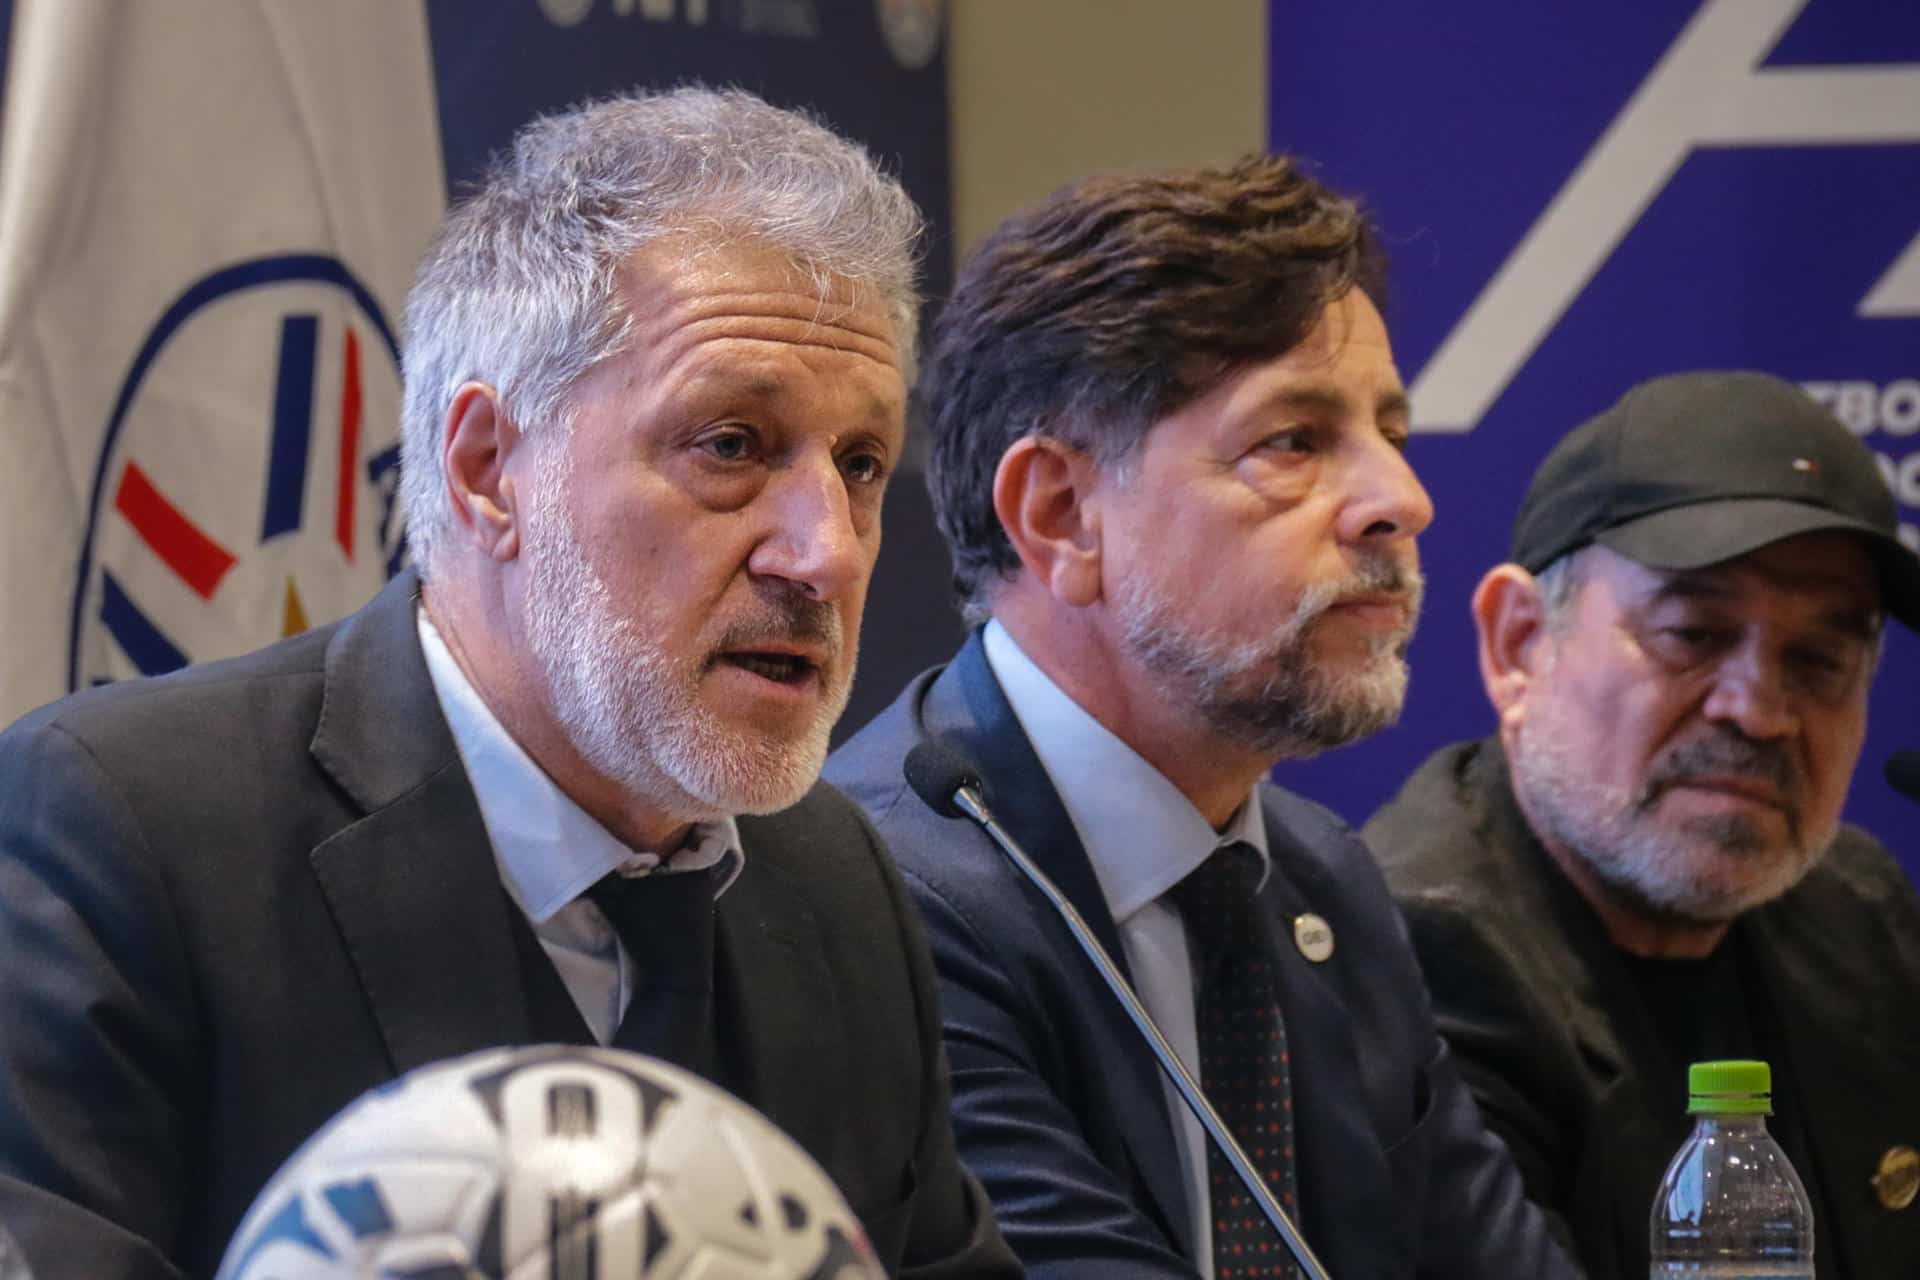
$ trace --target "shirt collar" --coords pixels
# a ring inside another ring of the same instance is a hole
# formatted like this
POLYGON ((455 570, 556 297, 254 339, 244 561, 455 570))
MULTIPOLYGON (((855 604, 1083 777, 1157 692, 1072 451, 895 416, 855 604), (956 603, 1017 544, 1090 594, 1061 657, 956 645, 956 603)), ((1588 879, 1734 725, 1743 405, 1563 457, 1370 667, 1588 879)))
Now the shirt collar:
MULTIPOLYGON (((533 923, 540 926, 608 873, 647 875, 663 866, 661 854, 629 848, 567 796, 504 729, 455 660, 424 606, 417 610, 417 629, 428 671, 477 800, 504 886, 533 923)), ((678 872, 718 867, 716 897, 730 885, 744 863, 744 854, 735 820, 731 817, 695 824, 681 848, 663 861, 668 871, 678 872)))
POLYGON ((1025 654, 996 619, 985 625, 983 644, 987 660, 1062 801, 1087 852, 1115 922, 1120 925, 1191 873, 1219 846, 1243 840, 1260 853, 1262 884, 1270 864, 1258 788, 1251 789, 1222 832, 1216 833, 1192 803, 1168 779, 1073 700, 1025 654))

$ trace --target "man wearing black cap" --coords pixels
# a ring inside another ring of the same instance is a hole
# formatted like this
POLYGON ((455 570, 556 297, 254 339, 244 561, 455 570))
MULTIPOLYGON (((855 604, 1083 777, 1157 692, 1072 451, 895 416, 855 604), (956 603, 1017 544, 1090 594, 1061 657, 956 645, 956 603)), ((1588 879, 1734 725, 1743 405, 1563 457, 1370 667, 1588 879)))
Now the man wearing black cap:
POLYGON ((1685 1135, 1686 1064, 1697 1059, 1758 1056, 1774 1066, 1776 1131, 1813 1199, 1820 1275, 1920 1275, 1920 1208, 1908 1210, 1920 1161, 1920 1097, 1911 1080, 1920 1055, 1920 905, 1900 868, 1877 842, 1838 819, 1861 744, 1883 617, 1920 626, 1920 561, 1897 541, 1895 506, 1868 450, 1792 385, 1755 373, 1692 373, 1648 381, 1558 444, 1535 476, 1515 525, 1511 559, 1485 575, 1472 597, 1482 677, 1498 718, 1498 736, 1442 749, 1365 828, 1407 914, 1441 1020, 1491 1124, 1513 1147, 1533 1199, 1559 1213, 1592 1275, 1646 1275, 1648 1208, 1663 1168, 1685 1135))

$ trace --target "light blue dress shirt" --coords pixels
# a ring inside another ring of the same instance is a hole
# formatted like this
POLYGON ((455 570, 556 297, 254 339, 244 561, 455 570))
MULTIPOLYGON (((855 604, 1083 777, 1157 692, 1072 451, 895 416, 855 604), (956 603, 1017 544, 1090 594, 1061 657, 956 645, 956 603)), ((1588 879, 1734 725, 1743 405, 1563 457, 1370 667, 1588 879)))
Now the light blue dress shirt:
MULTIPOLYGON (((644 876, 662 867, 661 854, 630 849, 562 792, 504 729, 462 671, 423 606, 417 609, 418 633, 429 674, 478 804, 504 887, 526 917, 598 1043, 610 1044, 640 976, 606 919, 583 893, 610 872, 644 876)), ((726 861, 719 892, 724 892, 744 863, 737 824, 730 818, 696 825, 668 865, 671 873, 709 868, 726 861)))
MULTIPOLYGON (((1175 785, 1062 691, 994 619, 984 627, 985 656, 1061 800, 1086 851, 1119 932, 1138 996, 1182 1061, 1199 1078, 1194 982, 1184 922, 1166 893, 1222 845, 1242 840, 1260 851, 1264 878, 1269 859, 1258 789, 1253 789, 1223 830, 1218 833, 1175 785)), ((1213 1274, 1206 1134, 1169 1082, 1163 1082, 1179 1145, 1192 1220, 1196 1267, 1207 1277, 1213 1274)))

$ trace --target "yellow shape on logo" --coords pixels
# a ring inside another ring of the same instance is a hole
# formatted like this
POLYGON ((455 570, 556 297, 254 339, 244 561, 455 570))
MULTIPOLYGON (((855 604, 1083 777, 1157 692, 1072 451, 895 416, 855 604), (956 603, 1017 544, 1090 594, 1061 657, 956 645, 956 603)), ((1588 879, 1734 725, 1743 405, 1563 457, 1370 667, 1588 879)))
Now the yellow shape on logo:
POLYGON ((302 633, 310 627, 293 579, 289 576, 287 586, 283 616, 283 625, 282 638, 288 638, 302 633))

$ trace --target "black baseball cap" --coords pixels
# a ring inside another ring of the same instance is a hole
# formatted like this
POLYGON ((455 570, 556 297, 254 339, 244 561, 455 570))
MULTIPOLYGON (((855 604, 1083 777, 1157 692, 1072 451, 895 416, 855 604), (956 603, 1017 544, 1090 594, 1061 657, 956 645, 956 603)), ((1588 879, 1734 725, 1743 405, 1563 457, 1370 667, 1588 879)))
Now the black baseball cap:
POLYGON ((1579 547, 1596 542, 1651 568, 1681 571, 1723 562, 1785 538, 1826 529, 1863 534, 1879 567, 1883 607, 1907 626, 1920 631, 1920 558, 1899 541, 1896 504, 1871 452, 1827 411, 1791 383, 1756 372, 1693 372, 1660 377, 1633 387, 1614 406, 1579 426, 1552 450, 1533 477, 1514 524, 1511 560, 1534 573, 1579 547))

